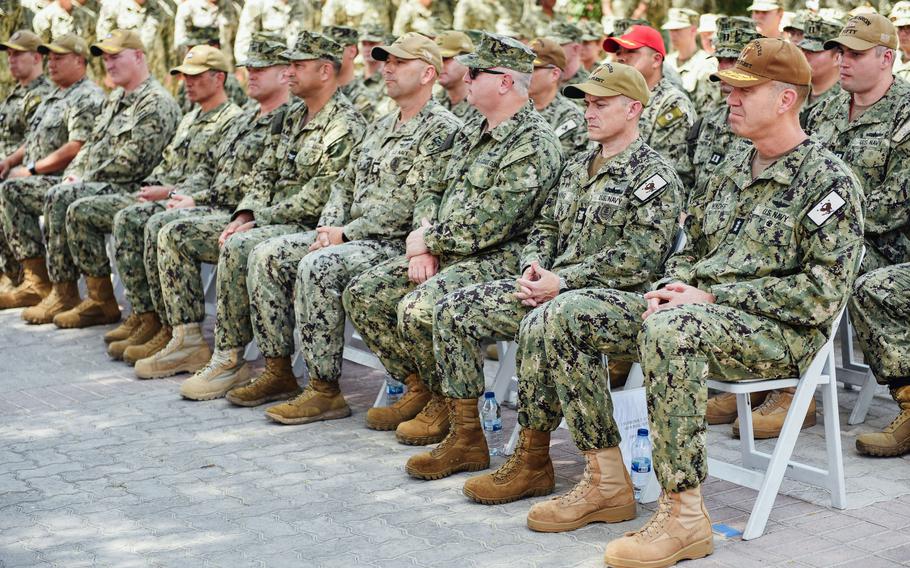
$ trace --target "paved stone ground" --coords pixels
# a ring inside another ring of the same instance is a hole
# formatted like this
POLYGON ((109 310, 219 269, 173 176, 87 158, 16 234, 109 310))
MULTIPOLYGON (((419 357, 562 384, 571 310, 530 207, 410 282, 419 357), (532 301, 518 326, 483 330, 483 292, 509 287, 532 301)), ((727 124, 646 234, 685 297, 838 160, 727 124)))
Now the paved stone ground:
MULTIPOLYGON (((373 400, 381 375, 349 364, 342 384, 355 413, 350 419, 298 427, 277 426, 264 419, 260 409, 236 409, 221 401, 191 403, 177 396, 179 380, 138 381, 129 368, 106 358, 99 330, 64 331, 23 325, 16 312, 0 312, 0 513, 0 566, 76 566, 309 567, 326 566, 539 567, 600 566, 603 547, 610 539, 641 524, 653 507, 643 508, 638 520, 613 526, 594 525, 569 534, 539 535, 524 528, 528 501, 493 507, 475 505, 460 494, 465 474, 436 482, 416 482, 402 472, 406 457, 422 450, 398 445, 389 433, 373 432, 362 427, 365 412, 373 400)), ((852 439, 858 432, 885 424, 895 409, 886 399, 877 399, 867 425, 845 428, 844 439, 852 509, 837 512, 823 506, 824 496, 788 482, 773 511, 766 536, 754 541, 716 539, 716 554, 688 566, 910 566, 910 459, 867 460, 856 457, 852 439)), ((713 521, 742 529, 756 493, 711 479, 704 488, 713 521)), ((559 476, 557 491, 566 492, 581 476, 582 460, 564 430, 558 432, 552 450, 559 476)), ((711 432, 711 443, 725 449, 735 447, 722 427, 711 432)), ((818 425, 805 437, 804 452, 816 456, 818 425)), ((853 395, 842 395, 842 423, 853 395)), ((505 413, 508 428, 515 422, 514 412, 505 413)))

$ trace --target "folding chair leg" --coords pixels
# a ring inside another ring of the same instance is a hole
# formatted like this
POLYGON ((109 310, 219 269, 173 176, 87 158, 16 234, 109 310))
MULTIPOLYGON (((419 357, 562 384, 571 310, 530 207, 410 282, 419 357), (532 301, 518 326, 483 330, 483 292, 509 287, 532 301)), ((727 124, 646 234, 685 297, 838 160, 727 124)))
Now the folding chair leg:
POLYGON ((631 367, 625 384, 623 388, 625 390, 629 390, 643 386, 644 382, 643 371, 639 363, 634 363, 631 367))
POLYGON ((833 508, 846 509, 846 493, 841 434, 839 418, 839 409, 837 399, 837 385, 834 373, 835 363, 832 349, 829 361, 829 370, 830 374, 828 383, 821 385, 823 413, 827 458, 827 479, 833 508))
POLYGON ((261 354, 259 350, 255 338, 246 346, 244 353, 244 358, 248 361, 254 361, 258 359, 261 354))
POLYGON ((863 423, 870 407, 874 396, 877 385, 873 372, 870 369, 867 373, 865 381, 861 389, 856 403, 848 419, 848 424, 853 425, 863 423))

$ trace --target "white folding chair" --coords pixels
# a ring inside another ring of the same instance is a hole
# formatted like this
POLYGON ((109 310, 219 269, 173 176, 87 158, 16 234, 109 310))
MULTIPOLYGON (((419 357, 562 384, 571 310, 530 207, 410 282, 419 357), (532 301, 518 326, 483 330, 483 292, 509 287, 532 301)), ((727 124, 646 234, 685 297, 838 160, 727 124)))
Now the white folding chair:
POLYGON ((124 313, 130 310, 131 306, 125 292, 125 288, 121 280, 117 266, 113 242, 112 235, 108 234, 105 239, 105 245, 106 251, 110 260, 112 285, 115 298, 120 306, 122 306, 124 313))
POLYGON ((874 375, 868 365, 856 361, 853 341, 854 333, 848 310, 841 321, 838 330, 841 348, 842 364, 837 370, 838 380, 843 383, 845 388, 859 388, 860 392, 853 409, 847 421, 850 426, 864 422, 877 388, 877 384, 874 375))
POLYGON ((205 313, 209 316, 215 316, 216 312, 216 289, 217 265, 206 263, 202 263, 200 267, 205 303, 205 313))

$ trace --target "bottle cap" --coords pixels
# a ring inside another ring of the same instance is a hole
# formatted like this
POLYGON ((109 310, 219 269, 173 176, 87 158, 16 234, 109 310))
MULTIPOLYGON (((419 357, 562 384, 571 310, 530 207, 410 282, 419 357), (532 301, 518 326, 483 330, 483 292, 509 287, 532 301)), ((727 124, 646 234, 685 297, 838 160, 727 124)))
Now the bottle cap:
POLYGON ((487 399, 491 399, 495 398, 495 393, 491 391, 487 391, 486 393, 485 391, 484 398, 487 399))
POLYGON ((647 428, 639 428, 637 432, 637 435, 647 437, 649 432, 647 428))

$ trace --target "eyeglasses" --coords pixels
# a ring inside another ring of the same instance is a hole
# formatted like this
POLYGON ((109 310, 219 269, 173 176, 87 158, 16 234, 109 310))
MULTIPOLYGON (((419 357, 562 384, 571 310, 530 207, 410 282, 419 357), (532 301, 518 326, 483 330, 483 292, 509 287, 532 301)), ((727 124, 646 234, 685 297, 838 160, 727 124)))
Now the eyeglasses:
POLYGON ((471 80, 475 80, 480 73, 485 73, 495 75, 503 75, 507 73, 490 69, 474 68, 469 68, 468 73, 471 80))

